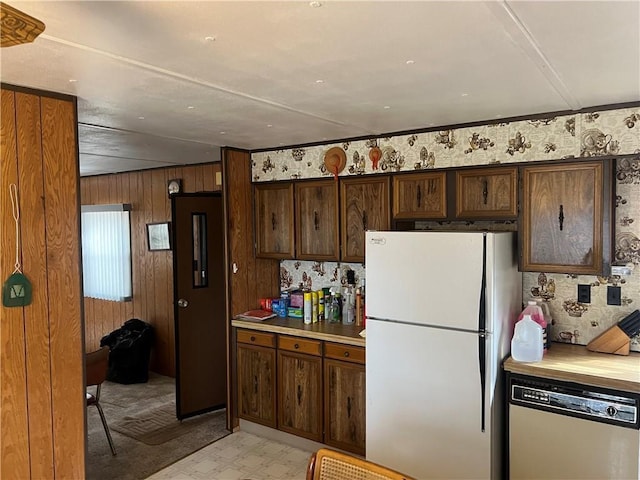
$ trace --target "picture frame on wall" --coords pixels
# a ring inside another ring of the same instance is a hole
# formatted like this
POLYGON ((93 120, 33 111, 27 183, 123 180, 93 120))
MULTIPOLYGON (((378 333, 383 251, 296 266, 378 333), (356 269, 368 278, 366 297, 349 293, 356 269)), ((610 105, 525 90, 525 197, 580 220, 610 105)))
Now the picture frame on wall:
POLYGON ((146 224, 147 234, 148 251, 162 251, 171 250, 170 222, 156 222, 146 224))

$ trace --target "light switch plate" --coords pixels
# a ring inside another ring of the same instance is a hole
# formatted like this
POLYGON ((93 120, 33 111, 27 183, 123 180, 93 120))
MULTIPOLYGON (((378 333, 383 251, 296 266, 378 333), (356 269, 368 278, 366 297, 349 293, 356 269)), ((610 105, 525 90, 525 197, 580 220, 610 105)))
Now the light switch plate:
POLYGON ((579 284, 577 287, 577 301, 580 303, 591 303, 591 285, 587 284, 579 284))
POLYGON ((607 287, 607 305, 621 305, 621 287, 617 286, 611 286, 611 285, 607 287))

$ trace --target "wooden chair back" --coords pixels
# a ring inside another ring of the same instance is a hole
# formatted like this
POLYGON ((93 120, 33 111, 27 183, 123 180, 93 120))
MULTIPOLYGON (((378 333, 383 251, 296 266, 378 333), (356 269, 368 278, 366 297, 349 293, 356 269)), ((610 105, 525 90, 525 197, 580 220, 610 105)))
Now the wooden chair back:
POLYGON ((401 473, 377 464, 354 456, 329 449, 321 448, 311 456, 308 466, 306 480, 313 480, 415 480, 401 473))

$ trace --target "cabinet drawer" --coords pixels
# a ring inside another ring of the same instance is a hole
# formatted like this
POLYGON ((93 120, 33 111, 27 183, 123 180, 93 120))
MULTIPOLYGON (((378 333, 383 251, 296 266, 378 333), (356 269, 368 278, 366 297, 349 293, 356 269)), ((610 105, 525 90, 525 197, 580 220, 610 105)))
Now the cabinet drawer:
POLYGON ((361 347, 326 342, 325 345, 325 357, 340 360, 363 364, 365 363, 365 349, 361 347))
POLYGON ((322 351, 321 346, 322 342, 317 340, 303 339, 296 337, 284 336, 280 335, 278 338, 278 348, 282 350, 288 350, 290 351, 320 356, 322 351))
POLYGON ((263 346, 268 347, 275 347, 275 335, 271 333, 267 333, 259 332, 248 330, 237 330, 237 342, 263 346))

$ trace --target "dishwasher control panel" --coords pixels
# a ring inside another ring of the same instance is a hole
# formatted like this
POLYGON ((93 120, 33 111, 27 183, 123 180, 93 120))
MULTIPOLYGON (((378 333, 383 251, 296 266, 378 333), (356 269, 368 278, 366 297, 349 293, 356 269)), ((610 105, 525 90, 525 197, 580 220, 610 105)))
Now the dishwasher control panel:
POLYGON ((640 429, 640 422, 638 417, 640 409, 640 395, 627 392, 612 391, 565 382, 554 381, 516 375, 510 375, 509 380, 509 403, 592 420, 633 428, 640 429))

